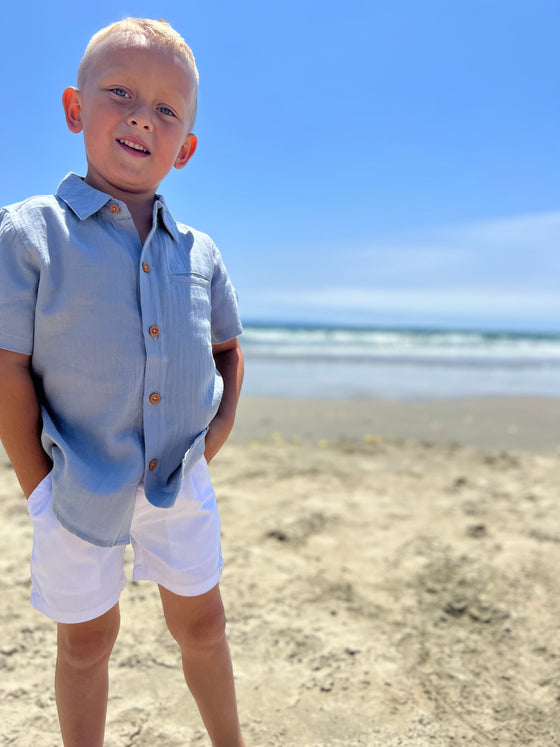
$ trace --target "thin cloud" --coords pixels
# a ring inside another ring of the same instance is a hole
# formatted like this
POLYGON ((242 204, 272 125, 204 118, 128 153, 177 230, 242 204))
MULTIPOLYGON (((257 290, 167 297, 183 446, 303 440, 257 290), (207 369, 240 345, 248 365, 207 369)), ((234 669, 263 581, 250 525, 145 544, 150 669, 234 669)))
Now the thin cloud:
POLYGON ((528 247, 551 250, 553 246, 558 246, 560 234, 560 211, 553 211, 545 213, 528 214, 502 219, 475 223, 468 225, 442 230, 443 234, 467 243, 473 242, 496 246, 528 247))
POLYGON ((531 292, 556 289, 560 266, 560 211, 516 216, 508 218, 440 228, 386 237, 382 240, 374 240, 370 247, 352 253, 353 258, 360 263, 362 276, 391 283, 391 287, 413 288, 422 285, 441 287, 460 285, 478 286, 491 285, 504 290, 520 286, 531 292))
POLYGON ((430 288, 407 290, 380 288, 346 287, 328 287, 313 291, 272 291, 263 296, 261 302, 271 305, 280 304, 302 308, 319 309, 360 310, 374 312, 428 312, 481 315, 486 314, 509 316, 513 315, 517 317, 521 315, 539 316, 555 314, 560 320, 560 294, 527 293, 520 289, 507 291, 497 288, 454 288, 450 289, 430 288))
POLYGON ((560 327, 560 294, 557 287, 560 274, 560 211, 479 222, 386 238, 376 242, 369 248, 347 252, 346 257, 351 259, 329 277, 324 269, 316 287, 298 287, 298 279, 290 283, 277 279, 283 287, 250 292, 248 302, 258 313, 273 314, 280 318, 287 313, 327 317, 332 316, 354 318, 359 315, 372 319, 452 319, 480 323, 490 320, 496 323, 560 327))
POLYGON ((399 257, 416 261, 423 260, 432 265, 440 261, 444 263, 457 263, 483 251, 487 251, 509 249, 513 254, 527 250, 547 253, 558 247, 560 236, 560 210, 542 213, 529 214, 459 225, 438 227, 413 231, 399 232, 372 240, 370 246, 353 252, 354 257, 399 257))
POLYGON ((431 273, 448 273, 459 272, 469 263, 471 254, 467 249, 448 246, 392 245, 385 245, 351 253, 353 258, 362 264, 374 265, 375 276, 387 278, 405 275, 425 276, 431 273))

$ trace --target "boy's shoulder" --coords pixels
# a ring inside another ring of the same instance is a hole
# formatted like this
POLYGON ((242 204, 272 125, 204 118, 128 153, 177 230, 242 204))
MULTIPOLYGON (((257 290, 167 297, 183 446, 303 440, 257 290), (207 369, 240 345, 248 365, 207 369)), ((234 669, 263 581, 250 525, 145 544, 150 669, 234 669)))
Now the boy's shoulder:
POLYGON ((9 237, 12 233, 16 236, 36 236, 38 232, 43 232, 56 214, 60 212, 60 205, 55 195, 36 195, 0 208, 0 233, 2 238, 9 237))
POLYGON ((196 229, 191 226, 175 220, 175 224, 178 232, 182 239, 186 239, 196 244, 215 248, 214 240, 206 233, 196 229))
POLYGON ((69 208, 79 219, 89 217, 106 203, 110 197, 88 186, 83 179, 71 171, 59 184, 55 193, 49 194, 36 195, 16 203, 6 206, 3 210, 10 215, 24 220, 28 217, 36 218, 39 214, 49 215, 49 213, 64 221, 69 208))
POLYGON ((171 218, 166 205, 167 218, 170 218, 177 232, 176 237, 181 245, 189 251, 198 251, 215 258, 221 258, 221 253, 210 235, 189 225, 171 218))
POLYGON ((35 195, 14 203, 9 204, 1 208, 3 212, 13 215, 17 215, 27 213, 59 208, 59 203, 56 195, 52 194, 46 195, 35 195))

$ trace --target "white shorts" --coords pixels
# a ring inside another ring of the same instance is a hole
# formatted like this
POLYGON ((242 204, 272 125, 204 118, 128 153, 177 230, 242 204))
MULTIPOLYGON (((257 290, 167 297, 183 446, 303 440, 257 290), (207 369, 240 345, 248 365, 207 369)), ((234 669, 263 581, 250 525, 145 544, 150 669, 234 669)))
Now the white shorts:
MULTIPOLYGON (((203 456, 184 478, 174 506, 170 508, 157 508, 148 503, 142 486, 138 488, 130 534, 134 557, 133 580, 152 580, 170 591, 182 596, 196 596, 207 592, 218 583, 223 566, 220 537, 220 523, 216 500, 206 461, 203 456)), ((115 605, 127 581, 124 569, 125 546, 100 547, 83 540, 61 526, 51 508, 52 489, 50 475, 47 475, 28 498, 28 509, 33 525, 33 546, 31 562, 31 603, 38 610, 57 622, 74 623, 89 621, 105 613, 115 605)))

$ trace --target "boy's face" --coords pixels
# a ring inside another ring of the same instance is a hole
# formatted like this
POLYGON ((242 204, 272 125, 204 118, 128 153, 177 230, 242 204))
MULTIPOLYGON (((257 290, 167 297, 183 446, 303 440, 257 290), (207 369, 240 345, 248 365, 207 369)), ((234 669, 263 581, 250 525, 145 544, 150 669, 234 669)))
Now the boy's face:
POLYGON ((153 197, 160 182, 173 166, 181 169, 193 154, 196 146, 196 136, 189 132, 192 109, 194 81, 186 66, 166 49, 147 46, 142 38, 128 40, 125 47, 120 36, 116 35, 101 42, 87 68, 84 85, 79 91, 73 88, 65 89, 63 100, 68 126, 74 132, 83 131, 88 167, 86 183, 123 200, 128 195, 149 199, 153 197))

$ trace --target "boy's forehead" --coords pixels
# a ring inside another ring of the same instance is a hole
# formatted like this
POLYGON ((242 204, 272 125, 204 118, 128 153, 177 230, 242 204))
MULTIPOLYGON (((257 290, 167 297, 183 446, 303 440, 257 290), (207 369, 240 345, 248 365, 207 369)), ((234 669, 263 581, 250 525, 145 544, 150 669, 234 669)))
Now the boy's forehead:
POLYGON ((103 50, 105 53, 109 51, 144 51, 148 54, 155 51, 162 51, 167 49, 163 45, 153 41, 148 40, 143 34, 137 31, 121 30, 115 30, 100 41, 94 49, 94 51, 103 50))
POLYGON ((171 49, 148 39, 140 33, 136 32, 116 31, 99 42, 91 52, 85 68, 81 73, 84 79, 93 74, 96 77, 108 74, 113 70, 130 66, 133 70, 138 60, 144 59, 151 63, 156 60, 161 65, 168 64, 173 67, 182 69, 188 77, 190 87, 194 81, 193 76, 186 62, 171 49))

